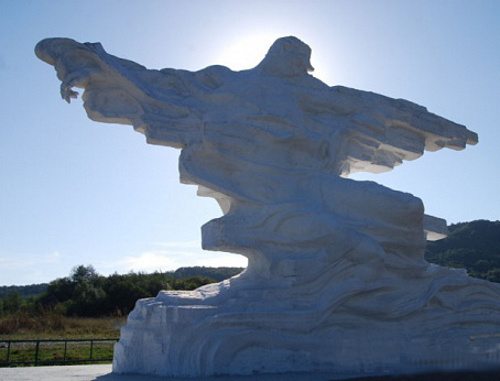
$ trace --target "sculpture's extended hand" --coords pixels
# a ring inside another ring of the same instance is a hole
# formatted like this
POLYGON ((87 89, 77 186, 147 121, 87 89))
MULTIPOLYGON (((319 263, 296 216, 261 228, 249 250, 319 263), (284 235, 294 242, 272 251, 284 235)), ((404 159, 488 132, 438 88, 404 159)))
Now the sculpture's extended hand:
POLYGON ((78 98, 79 92, 72 89, 75 87, 86 89, 91 79, 91 75, 88 70, 79 70, 67 73, 62 81, 60 88, 61 97, 67 102, 70 103, 72 99, 78 98))
MULTIPOLYGON (((75 99, 77 98, 79 94, 78 92, 73 90, 72 88, 76 86, 81 82, 81 78, 79 76, 75 75, 70 75, 65 78, 61 84, 60 89, 60 91, 62 99, 66 100, 67 103, 71 103, 71 98, 75 99)), ((83 86, 78 86, 81 87, 83 86)))
POLYGON ((92 73, 96 74, 101 71, 100 64, 97 57, 94 52, 90 50, 88 46, 67 38, 55 38, 41 41, 36 46, 35 51, 36 55, 42 60, 54 66, 57 72, 57 75, 61 81, 61 96, 66 102, 70 103, 72 98, 75 99, 78 97, 78 92, 73 90, 73 87, 87 88, 92 73))
POLYGON ((62 85, 61 83, 61 96, 67 103, 71 103, 71 98, 75 99, 77 98, 79 93, 78 92, 71 89, 72 86, 68 86, 63 83, 62 85))

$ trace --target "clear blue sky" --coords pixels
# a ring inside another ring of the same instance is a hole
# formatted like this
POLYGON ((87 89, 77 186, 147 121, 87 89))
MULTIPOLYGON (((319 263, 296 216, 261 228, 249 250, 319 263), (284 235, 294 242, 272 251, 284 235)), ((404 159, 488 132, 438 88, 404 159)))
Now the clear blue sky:
POLYGON ((480 144, 459 152, 449 150, 426 154, 417 161, 405 163, 390 173, 369 177, 395 189, 409 192, 423 199, 427 213, 455 222, 483 219, 500 219, 499 169, 500 165, 500 130, 498 126, 500 65, 500 0, 319 1, 151 1, 86 1, 0 0, 0 94, 2 123, 0 141, 0 285, 39 283, 68 275, 73 266, 91 263, 102 275, 114 272, 168 270, 187 265, 232 265, 246 263, 240 256, 200 251, 200 225, 221 214, 214 200, 195 197, 195 187, 178 184, 177 159, 179 152, 173 149, 147 145, 143 137, 129 127, 98 123, 88 120, 79 100, 69 105, 59 98, 59 82, 52 67, 36 59, 32 49, 38 41, 47 37, 69 37, 81 42, 101 42, 109 53, 141 63, 150 68, 170 67, 197 70, 212 64, 223 64, 238 70, 255 66, 276 38, 293 34, 311 46, 314 75, 330 85, 338 84, 410 100, 425 106, 432 112, 462 124, 479 134, 480 144))

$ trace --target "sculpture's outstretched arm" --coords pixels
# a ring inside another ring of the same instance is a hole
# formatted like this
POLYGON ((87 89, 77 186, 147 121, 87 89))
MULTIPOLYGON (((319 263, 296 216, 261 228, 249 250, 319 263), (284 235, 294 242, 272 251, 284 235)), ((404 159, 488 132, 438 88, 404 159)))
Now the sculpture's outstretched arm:
POLYGON ((70 39, 64 38, 44 39, 36 45, 35 50, 37 57, 53 66, 56 70, 58 78, 61 80, 61 95, 69 104, 72 98, 77 98, 78 92, 72 90, 73 87, 86 88, 88 85, 91 77, 97 78, 100 74, 102 76, 106 70, 103 66, 101 60, 96 53, 96 48, 102 50, 101 44, 82 44, 70 39))
POLYGON ((131 125, 137 130, 145 134, 151 143, 181 147, 194 139, 192 135, 196 135, 196 126, 200 123, 196 116, 196 108, 200 106, 193 91, 196 79, 193 73, 174 69, 150 70, 136 63, 107 54, 100 43, 81 43, 65 38, 45 39, 37 44, 35 52, 40 59, 54 66, 61 83, 61 95, 68 103, 79 94, 72 87, 85 88, 82 98, 89 118, 96 121, 131 125), (190 101, 188 106, 185 101, 189 97, 190 101))
POLYGON ((459 150, 463 149, 468 144, 476 144, 478 140, 477 134, 460 125, 429 112, 426 108, 402 99, 394 99, 373 93, 339 86, 330 88, 330 102, 344 111, 344 127, 347 143, 344 147, 342 170, 343 174, 363 171, 376 173, 390 170, 396 165, 401 164, 403 160, 413 160, 421 156, 425 150, 434 151, 444 148, 459 150))

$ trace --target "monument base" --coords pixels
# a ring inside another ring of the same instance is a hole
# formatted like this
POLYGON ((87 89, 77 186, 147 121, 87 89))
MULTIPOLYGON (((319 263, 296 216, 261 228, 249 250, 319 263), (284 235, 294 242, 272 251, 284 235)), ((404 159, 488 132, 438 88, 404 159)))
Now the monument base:
POLYGON ((157 297, 139 300, 122 331, 120 341, 116 344, 113 371, 117 373, 137 373, 176 377, 203 377, 217 375, 243 375, 294 372, 331 372, 362 376, 369 374, 400 374, 460 370, 484 370, 500 368, 500 308, 498 303, 500 292, 498 285, 468 277, 462 272, 427 264, 395 273, 384 266, 376 276, 367 273, 364 265, 357 265, 341 260, 320 262, 317 258, 313 262, 325 270, 320 272, 304 263, 290 261, 276 265, 281 275, 258 279, 245 273, 220 283, 204 286, 194 291, 161 291, 157 297), (311 281, 308 274, 316 279, 311 281))

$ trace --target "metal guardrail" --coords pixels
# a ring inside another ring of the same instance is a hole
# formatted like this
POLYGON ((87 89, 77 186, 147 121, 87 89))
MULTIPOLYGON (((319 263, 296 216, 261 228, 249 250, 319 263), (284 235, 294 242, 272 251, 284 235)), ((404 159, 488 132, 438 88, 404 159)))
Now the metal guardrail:
POLYGON ((5 367, 17 365, 32 365, 36 366, 45 365, 62 365, 80 363, 88 363, 112 361, 112 357, 94 357, 95 351, 101 347, 108 345, 113 345, 120 339, 116 338, 97 338, 95 339, 44 339, 22 340, 6 340, 0 339, 0 354, 5 350, 5 355, 0 357, 0 367, 5 367), (76 357, 72 356, 68 357, 68 343, 75 345, 80 353, 88 353, 88 357, 76 357), (30 351, 35 350, 32 356, 33 360, 13 360, 13 356, 19 358, 19 351, 25 351, 24 356, 28 356, 30 351), (43 350, 52 350, 52 358, 47 358, 47 356, 42 356, 43 350), (88 352, 86 352, 84 343, 88 343, 88 352))

